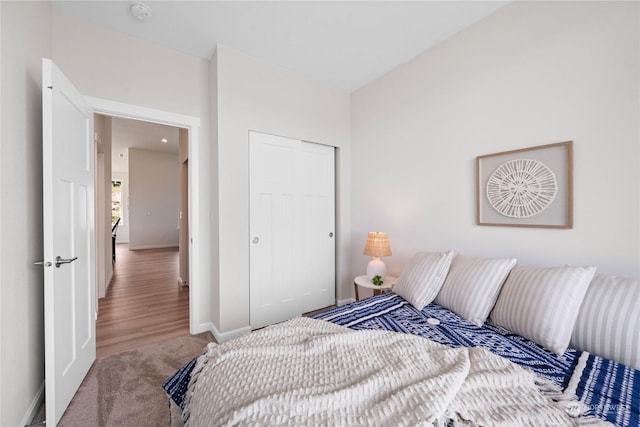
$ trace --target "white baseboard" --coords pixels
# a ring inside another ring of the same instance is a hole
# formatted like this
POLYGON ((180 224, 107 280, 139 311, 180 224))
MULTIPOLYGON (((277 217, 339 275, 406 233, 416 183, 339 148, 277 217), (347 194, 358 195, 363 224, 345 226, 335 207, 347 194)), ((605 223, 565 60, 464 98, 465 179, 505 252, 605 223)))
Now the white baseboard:
POLYGON ((45 385, 44 381, 43 381, 31 403, 24 416, 20 424, 19 423, 19 427, 26 426, 30 424, 37 413, 41 405, 44 400, 44 393, 45 385))
POLYGON ((193 335, 198 334, 205 332, 211 332, 211 329, 213 326, 211 322, 204 322, 206 323, 201 323, 194 326, 193 329, 190 329, 190 333, 193 335))
POLYGON ((215 326, 211 323, 211 327, 210 331, 218 343, 222 343, 241 336, 251 332, 251 328, 252 327, 248 326, 223 333, 219 332, 215 326))
POLYGON ((250 326, 245 327, 233 330, 228 332, 222 333, 214 326, 212 322, 206 322, 198 325, 190 332, 193 334, 197 334, 205 332, 210 332, 218 343, 222 343, 243 335, 251 331, 250 326))
POLYGON ((347 298, 349 299, 340 300, 336 300, 336 306, 339 307, 356 301, 355 300, 354 298, 347 298))
POLYGON ((168 244, 148 245, 135 246, 129 245, 129 250, 138 250, 151 249, 168 248, 179 247, 178 243, 172 244, 174 243, 170 243, 168 244))

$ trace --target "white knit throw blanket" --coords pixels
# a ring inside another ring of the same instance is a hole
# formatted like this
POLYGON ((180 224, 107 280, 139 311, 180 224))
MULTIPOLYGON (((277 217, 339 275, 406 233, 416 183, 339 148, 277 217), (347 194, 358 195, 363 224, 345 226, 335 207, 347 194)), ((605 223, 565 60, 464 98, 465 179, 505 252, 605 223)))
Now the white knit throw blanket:
POLYGON ((450 348, 417 336, 377 330, 354 331, 325 321, 306 318, 297 318, 252 333, 220 345, 210 345, 207 354, 200 358, 192 375, 183 416, 188 427, 242 425, 279 426, 323 425, 328 426, 443 426, 447 425, 520 426, 545 426, 578 425, 585 421, 596 421, 570 417, 565 409, 539 390, 535 375, 504 359, 480 348, 450 348))

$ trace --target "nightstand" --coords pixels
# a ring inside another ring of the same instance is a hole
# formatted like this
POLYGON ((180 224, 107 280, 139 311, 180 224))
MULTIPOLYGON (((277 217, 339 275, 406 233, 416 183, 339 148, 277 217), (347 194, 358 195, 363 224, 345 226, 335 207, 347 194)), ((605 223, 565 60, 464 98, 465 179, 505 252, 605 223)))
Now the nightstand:
POLYGON ((394 276, 386 275, 383 280, 383 284, 379 286, 374 285, 368 278, 365 274, 354 278, 354 283, 355 297, 357 302, 359 300, 359 296, 358 287, 368 288, 373 290, 373 296, 378 295, 384 291, 391 290, 397 279, 398 278, 394 276))

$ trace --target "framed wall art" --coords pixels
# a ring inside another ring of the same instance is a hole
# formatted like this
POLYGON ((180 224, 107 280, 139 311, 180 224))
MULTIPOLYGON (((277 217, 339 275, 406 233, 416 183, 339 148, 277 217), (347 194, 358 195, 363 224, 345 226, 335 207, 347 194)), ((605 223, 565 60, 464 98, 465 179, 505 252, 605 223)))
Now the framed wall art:
POLYGON ((484 155, 476 157, 476 207, 477 225, 523 227, 554 228, 568 229, 573 227, 573 141, 557 143, 484 155))

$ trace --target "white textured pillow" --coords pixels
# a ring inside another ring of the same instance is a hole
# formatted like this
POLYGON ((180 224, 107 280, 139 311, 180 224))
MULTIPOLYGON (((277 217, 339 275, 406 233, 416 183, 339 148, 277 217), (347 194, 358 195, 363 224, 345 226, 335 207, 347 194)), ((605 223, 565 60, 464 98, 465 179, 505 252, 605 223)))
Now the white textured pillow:
POLYGON ((443 283, 453 257, 453 251, 445 252, 419 252, 414 255, 397 280, 393 288, 394 292, 401 296, 420 311, 425 306, 433 301, 441 287, 443 283))
POLYGON ((590 282, 596 271, 596 267, 567 267, 532 268, 516 267, 512 270, 503 286, 491 316, 491 322, 514 332, 533 341, 561 356, 567 349, 580 307, 590 282))
POLYGON ((596 274, 587 291, 578 315, 571 339, 571 346, 581 350, 625 364, 640 371, 640 283, 639 279, 625 278, 596 274))
POLYGON ((447 277, 435 300, 436 303, 452 311, 462 317, 479 326, 483 324, 491 312, 506 277, 518 261, 514 258, 479 258, 457 255, 452 261, 447 277))

